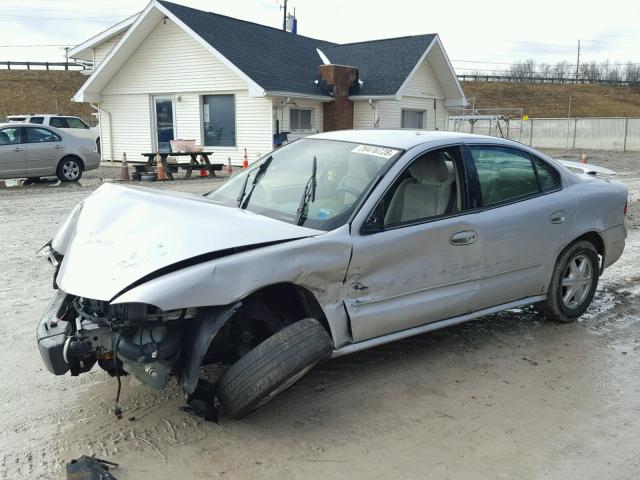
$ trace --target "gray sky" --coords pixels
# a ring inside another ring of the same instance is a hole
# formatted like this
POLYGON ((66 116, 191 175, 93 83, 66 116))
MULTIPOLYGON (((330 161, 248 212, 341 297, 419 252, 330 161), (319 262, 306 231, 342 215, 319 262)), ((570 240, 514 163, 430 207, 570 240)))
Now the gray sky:
MULTIPOLYGON (((455 1, 395 0, 390 2, 333 0, 290 0, 291 6, 296 8, 300 34, 341 43, 389 37, 436 32, 440 34, 449 55, 458 71, 463 74, 465 69, 488 70, 505 68, 506 64, 530 58, 551 63, 565 59, 575 64, 577 40, 582 39, 581 61, 608 60, 613 62, 640 61, 640 2, 631 0, 610 0, 596 7, 595 2, 550 0, 539 0, 532 2, 459 0, 455 1)), ((143 0, 0 0, 0 60, 62 61, 64 57, 63 45, 75 45, 144 8, 147 2, 143 0), (38 45, 56 45, 43 48, 38 45)), ((282 18, 278 0, 178 0, 183 4, 276 27, 281 27, 282 18)))

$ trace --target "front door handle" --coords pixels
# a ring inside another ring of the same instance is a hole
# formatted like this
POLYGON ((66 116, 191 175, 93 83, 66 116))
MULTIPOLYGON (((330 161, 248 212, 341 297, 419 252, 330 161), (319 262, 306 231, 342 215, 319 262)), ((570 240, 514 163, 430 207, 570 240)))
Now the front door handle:
POLYGON ((62 149, 65 148, 61 145, 56 145, 55 148, 58 149, 62 149))
POLYGON ((475 243, 478 237, 477 232, 470 230, 468 231, 463 231, 455 233, 450 237, 450 244, 456 246, 463 245, 467 245, 475 243))
POLYGON ((16 152, 20 152, 24 151, 24 148, 18 147, 17 147, 13 150, 16 152))
POLYGON ((562 210, 558 210, 560 211, 553 212, 550 217, 550 219, 551 223, 555 224, 559 224, 564 223, 566 219, 566 215, 564 211, 562 210))

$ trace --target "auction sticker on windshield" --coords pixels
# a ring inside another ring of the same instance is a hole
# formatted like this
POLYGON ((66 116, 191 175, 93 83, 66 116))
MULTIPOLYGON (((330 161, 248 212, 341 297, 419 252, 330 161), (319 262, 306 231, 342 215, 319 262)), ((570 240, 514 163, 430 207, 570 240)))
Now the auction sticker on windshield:
POLYGON ((350 152, 370 155, 380 157, 387 159, 391 158, 399 152, 399 150, 397 150, 385 147, 366 145, 359 145, 350 152))

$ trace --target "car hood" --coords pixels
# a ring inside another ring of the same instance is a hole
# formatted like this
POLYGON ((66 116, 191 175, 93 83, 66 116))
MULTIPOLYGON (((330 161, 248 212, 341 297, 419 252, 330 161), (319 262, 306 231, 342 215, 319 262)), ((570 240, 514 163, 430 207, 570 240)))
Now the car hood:
POLYGON ((220 206, 206 198, 193 195, 106 184, 97 190, 73 211, 52 242, 53 248, 64 255, 57 278, 58 287, 66 293, 108 302, 128 287, 159 275, 195 263, 261 246, 323 234, 324 232, 290 224, 240 209, 220 206))

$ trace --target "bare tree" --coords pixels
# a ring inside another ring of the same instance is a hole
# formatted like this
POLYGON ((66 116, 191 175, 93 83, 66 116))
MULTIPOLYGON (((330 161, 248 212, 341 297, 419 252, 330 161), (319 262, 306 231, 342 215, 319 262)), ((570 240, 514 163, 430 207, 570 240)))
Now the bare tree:
POLYGON ((553 67, 552 71, 553 77, 563 80, 567 79, 571 70, 571 65, 566 61, 561 61, 556 63, 553 67))
POLYGON ((553 67, 549 64, 543 62, 537 65, 537 74, 536 76, 540 78, 550 78, 552 75, 552 69, 553 67))
POLYGON ((624 81, 631 83, 636 83, 640 82, 640 64, 635 64, 629 61, 624 67, 622 74, 624 81))
POLYGON ((603 68, 603 66, 594 61, 581 64, 579 69, 580 77, 589 81, 590 82, 597 82, 601 79, 603 68))

